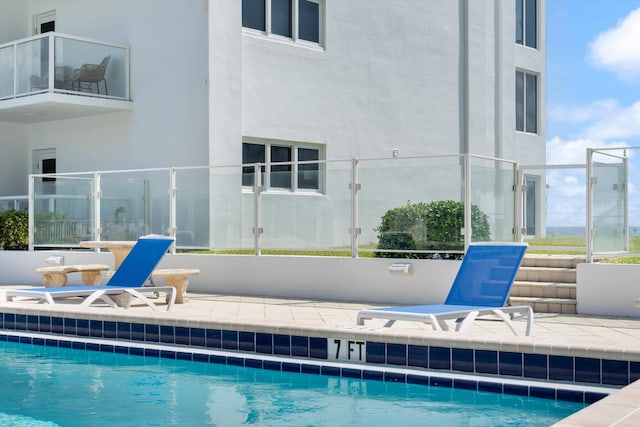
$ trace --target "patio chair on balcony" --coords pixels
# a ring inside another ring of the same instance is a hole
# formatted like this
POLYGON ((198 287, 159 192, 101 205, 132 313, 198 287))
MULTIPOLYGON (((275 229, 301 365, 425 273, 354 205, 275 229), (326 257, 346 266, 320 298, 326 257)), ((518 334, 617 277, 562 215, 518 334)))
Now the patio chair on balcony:
POLYGON ((105 78, 106 69, 110 60, 110 54, 102 60, 100 64, 84 64, 78 69, 74 71, 74 78, 72 84, 72 90, 82 91, 86 90, 93 93, 93 86, 95 83, 96 93, 100 94, 100 82, 104 83, 105 94, 108 95, 107 82, 105 78))

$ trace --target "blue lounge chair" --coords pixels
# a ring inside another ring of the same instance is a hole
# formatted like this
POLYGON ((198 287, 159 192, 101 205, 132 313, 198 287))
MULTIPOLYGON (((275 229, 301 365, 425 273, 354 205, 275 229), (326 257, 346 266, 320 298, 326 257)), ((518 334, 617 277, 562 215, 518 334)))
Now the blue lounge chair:
POLYGON ((134 297, 141 300, 155 311, 159 311, 153 302, 142 293, 149 293, 166 292, 169 297, 167 301, 167 311, 171 310, 175 301, 176 293, 175 288, 171 286, 143 286, 174 240, 172 237, 154 236, 141 236, 106 285, 96 286, 41 287, 9 290, 5 293, 7 301, 14 301, 15 297, 31 299, 37 299, 39 303, 55 304, 56 299, 75 297, 80 297, 84 298, 80 306, 89 306, 98 299, 113 307, 120 307, 113 298, 119 295, 129 294, 122 306, 128 309, 134 297))
POLYGON ((507 243, 485 244, 470 244, 444 304, 389 307, 361 310, 357 316, 357 325, 364 325, 364 320, 376 318, 389 319, 384 327, 389 327, 399 320, 424 322, 431 324, 434 330, 450 330, 445 320, 456 319, 456 331, 463 332, 478 316, 490 314, 496 315, 505 321, 515 335, 518 335, 510 316, 515 313, 527 316, 526 335, 531 335, 533 326, 533 312, 530 306, 505 306, 511 288, 527 247, 527 245, 518 243, 514 244, 507 243))

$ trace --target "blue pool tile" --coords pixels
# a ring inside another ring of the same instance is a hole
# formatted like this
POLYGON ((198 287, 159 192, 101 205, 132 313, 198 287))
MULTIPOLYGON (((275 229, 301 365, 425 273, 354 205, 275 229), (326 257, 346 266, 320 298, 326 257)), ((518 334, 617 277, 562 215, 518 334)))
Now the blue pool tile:
POLYGON ((328 357, 328 349, 327 338, 309 337, 309 357, 317 359, 322 359, 326 360, 328 357))
POLYGON ((263 369, 263 360, 259 359, 248 358, 244 360, 244 366, 247 367, 263 369))
POLYGON ((58 340, 58 347, 61 348, 70 348, 72 347, 72 343, 71 341, 63 340, 58 340))
POLYGON ((516 352, 508 352, 500 351, 498 355, 499 361, 499 374, 507 376, 523 376, 523 357, 522 353, 516 352))
POLYGON ((190 345, 190 332, 189 328, 176 326, 174 328, 175 340, 175 344, 184 345, 190 345))
POLYGON ((568 390, 558 389, 556 395, 556 400, 575 402, 580 403, 584 403, 584 392, 576 390, 568 390))
POLYGON ((197 353, 194 353, 193 356, 193 361, 198 362, 203 362, 208 363, 209 361, 209 355, 197 353))
POLYGON ((173 326, 164 325, 160 325, 160 343, 174 344, 175 342, 175 327, 173 326))
POLYGON ((608 396, 607 394, 594 392, 585 392, 584 397, 584 403, 589 404, 595 403, 596 402, 608 396))
POLYGON ((525 385, 509 384, 504 384, 503 387, 503 391, 506 395, 507 394, 522 396, 528 396, 529 394, 529 387, 525 385))
POLYGON ((314 365, 304 364, 304 362, 301 366, 301 372, 307 374, 314 374, 319 375, 321 372, 320 366, 314 365))
POLYGON ((210 363, 223 364, 227 365, 227 358, 226 356, 218 355, 210 355, 210 363))
POLYGON ((573 371, 574 373, 573 358, 571 357, 563 356, 549 355, 549 380, 572 381, 574 380, 573 371))
POLYGON ((54 347, 58 347, 59 342, 58 341, 57 339, 45 339, 45 346, 54 347))
POLYGON ((428 347, 424 346, 408 345, 407 351, 408 353, 408 366, 417 367, 428 368, 428 347))
MULTIPOLYGON (((113 353, 114 351, 114 345, 108 344, 100 344, 100 351, 102 352, 113 353)), ((146 351, 145 354, 146 356, 146 351)), ((159 354, 159 351, 158 352, 159 354)))
POLYGON ((194 346, 200 347, 204 347, 206 346, 206 342, 205 329, 203 328, 191 328, 190 331, 190 335, 191 345, 194 346))
POLYGON ((301 336, 291 336, 291 355, 298 357, 309 357, 309 337, 301 336))
POLYGON ((384 375, 384 381, 387 382, 395 382, 406 383, 406 374, 397 373, 393 372, 385 372, 384 375))
POLYGON ((74 342, 76 341, 72 342, 72 348, 78 350, 85 350, 86 348, 86 343, 82 342, 74 342))
POLYGON ((176 359, 181 360, 193 361, 193 354, 190 352, 176 352, 176 359))
POLYGON ((602 361, 602 384, 615 385, 625 385, 629 384, 629 361, 620 361, 604 359, 602 361))
POLYGON ((90 320, 90 336, 93 337, 103 337, 104 333, 103 332, 103 321, 99 320, 90 320))
POLYGON ((160 350, 160 357, 163 358, 172 359, 176 359, 177 354, 175 351, 167 350, 160 350))
POLYGON ((148 357, 160 357, 160 350, 156 349, 145 349, 145 356, 148 357))
POLYGON ((630 382, 634 382, 639 379, 640 379, 640 362, 636 362, 632 361, 631 363, 630 361, 630 382))
POLYGON ((386 363, 391 365, 395 365, 406 366, 407 362, 407 346, 403 344, 399 344, 389 343, 387 346, 387 356, 386 363))
POLYGON ((362 378, 366 380, 384 381, 384 373, 380 371, 376 371, 366 370, 366 369, 362 371, 362 378))
POLYGON ((22 331, 27 330, 27 316, 23 314, 16 314, 15 317, 15 328, 16 330, 20 330, 22 331))
POLYGON ((100 351, 100 344, 94 343, 87 343, 86 346, 86 350, 93 351, 100 351))
POLYGON ((554 388, 531 386, 528 394, 532 397, 548 399, 555 400, 556 396, 556 391, 554 388))
POLYGON ((222 330, 222 348, 229 350, 238 350, 238 332, 236 331, 222 330))
POLYGON ((45 346, 45 339, 41 338, 34 337, 32 341, 32 344, 37 345, 45 346))
POLYGON ((239 351, 255 352, 256 350, 255 337, 255 333, 251 332, 247 332, 239 331, 239 351))
POLYGON ((39 316, 35 315, 27 315, 27 330, 32 331, 39 331, 39 316))
POLYGON ((373 363, 384 364, 386 360, 386 347, 385 343, 375 342, 368 342, 366 348, 366 363, 373 363))
POLYGON ((410 384, 425 385, 429 385, 429 377, 424 375, 407 374, 406 383, 410 384))
POLYGON ((461 389, 477 391, 478 385, 478 381, 465 379, 454 379, 453 383, 453 387, 459 389, 461 389))
POLYGON ((496 374, 498 373, 498 356, 497 351, 487 350, 474 350, 475 366, 475 370, 477 373, 496 374))
POLYGON ((140 356, 144 356, 145 352, 143 348, 133 347, 132 346, 129 350, 129 354, 134 355, 140 356))
POLYGON ((8 337, 8 341, 10 342, 14 342, 19 343, 20 341, 20 336, 15 336, 9 335, 8 337))
POLYGON ((63 334, 68 335, 76 335, 77 333, 77 320, 74 318, 64 318, 63 321, 63 334))
POLYGON ((255 341, 256 345, 255 352, 263 354, 273 354, 273 335, 266 333, 255 333, 255 341))
POLYGON ((282 371, 288 372, 299 373, 301 372, 301 363, 283 362, 282 365, 282 371))
POLYGON ((15 314, 11 313, 5 313, 4 318, 4 328, 10 330, 16 329, 15 328, 15 314))
POLYGON ((160 341, 160 329, 159 325, 149 324, 145 324, 145 342, 147 342, 156 343, 160 341))
POLYGON ((547 355, 537 354, 524 354, 524 376, 530 378, 547 379, 548 375, 548 359, 547 355))
POLYGON ((129 347, 116 345, 114 347, 114 353, 125 354, 129 354, 129 347))
POLYGON ((86 337, 90 336, 90 327, 89 320, 87 319, 77 319, 76 326, 77 328, 76 332, 78 336, 86 337))
POLYGON ((575 382, 601 383, 600 371, 601 373, 601 364, 599 359, 576 357, 575 360, 575 382))
POLYGON ((116 322, 110 321, 105 321, 104 324, 104 338, 117 338, 117 333, 116 322))
POLYGON ((273 334, 274 344, 274 354, 290 356, 291 352, 291 340, 289 335, 273 334))
POLYGON ((206 344, 206 348, 222 348, 222 334, 221 330, 207 329, 205 334, 206 344))
POLYGON ((19 342, 23 344, 32 344, 32 338, 30 337, 23 336, 19 336, 17 342, 19 342))
POLYGON ((131 338, 131 323, 127 322, 117 322, 116 328, 117 332, 117 338, 120 339, 130 340, 131 338))
POLYGON ((145 341, 145 326, 144 324, 136 323, 132 323, 131 326, 131 340, 136 341, 145 341))
POLYGON ((362 377, 362 370, 358 369, 348 368, 343 368, 342 371, 342 376, 348 378, 352 378, 361 379, 362 377))
POLYGON ((321 369, 321 373, 322 375, 333 376, 340 376, 341 372, 340 368, 331 366, 322 366, 321 369))
POLYGON ((451 370, 451 348, 445 347, 437 347, 429 346, 429 369, 451 370))
POLYGON ((485 381, 479 381, 478 384, 478 391, 494 393, 498 393, 502 394, 503 392, 503 385, 500 383, 485 381))
POLYGON ((271 370, 280 371, 282 370, 282 363, 277 361, 270 361, 267 360, 263 361, 263 368, 267 370, 271 370))
POLYGON ((458 371, 469 372, 473 372, 474 370, 473 349, 466 349, 452 348, 452 369, 458 371))
POLYGON ((51 317, 49 316, 39 316, 39 331, 45 333, 51 332, 51 317))
POLYGON ((452 388, 453 386, 453 381, 451 378, 437 377, 434 376, 430 377, 430 386, 452 388))
POLYGON ((245 366, 245 359, 243 358, 229 356, 229 357, 226 358, 226 362, 228 365, 239 366, 245 366))
POLYGON ((4 342, 8 341, 8 336, 5 334, 0 334, 0 341, 4 342))

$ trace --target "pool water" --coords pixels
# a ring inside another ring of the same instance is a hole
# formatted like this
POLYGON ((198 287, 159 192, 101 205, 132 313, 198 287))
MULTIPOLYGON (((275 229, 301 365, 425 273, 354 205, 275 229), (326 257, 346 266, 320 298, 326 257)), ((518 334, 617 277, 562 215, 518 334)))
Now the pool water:
POLYGON ((206 363, 39 346, 2 341, 0 345, 0 385, 2 392, 0 403, 0 425, 5 426, 236 426, 246 425, 277 426, 395 426, 430 424, 436 426, 548 426, 582 408, 582 404, 446 388, 284 372, 206 363))

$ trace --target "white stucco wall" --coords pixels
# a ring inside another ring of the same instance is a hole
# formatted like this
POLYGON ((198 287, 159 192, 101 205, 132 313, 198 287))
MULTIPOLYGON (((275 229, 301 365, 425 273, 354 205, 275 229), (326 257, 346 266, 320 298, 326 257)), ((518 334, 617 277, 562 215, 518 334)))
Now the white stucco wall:
POLYGON ((28 151, 26 147, 28 143, 28 130, 26 126, 18 124, 0 122, 0 195, 5 196, 16 196, 28 194, 28 179, 24 172, 28 165, 28 151))

